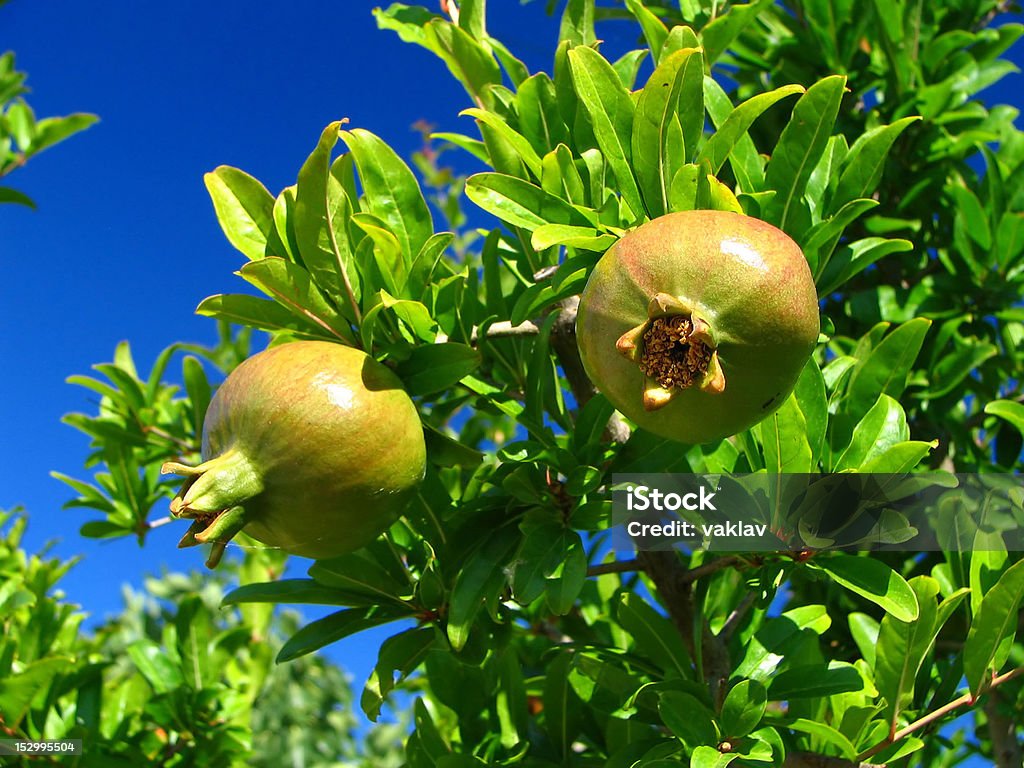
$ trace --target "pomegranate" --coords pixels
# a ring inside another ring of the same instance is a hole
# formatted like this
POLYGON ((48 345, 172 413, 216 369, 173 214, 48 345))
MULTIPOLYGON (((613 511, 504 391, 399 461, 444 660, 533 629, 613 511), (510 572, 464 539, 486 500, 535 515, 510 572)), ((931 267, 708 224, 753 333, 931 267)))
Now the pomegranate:
POLYGON ((585 370, 610 403, 639 426, 661 436, 687 443, 704 443, 730 436, 752 426, 779 407, 791 391, 820 334, 818 304, 813 278, 801 250, 786 234, 764 221, 729 211, 698 210, 666 214, 637 227, 612 246, 598 262, 582 294, 577 319, 577 339, 585 370))
POLYGON ((202 464, 192 467, 169 461, 160 471, 187 477, 170 508, 175 516, 194 520, 178 546, 213 545, 207 566, 216 567, 229 540, 241 530, 266 545, 311 558, 327 558, 349 552, 367 544, 394 523, 425 473, 426 447, 418 412, 395 374, 362 351, 330 342, 302 341, 275 346, 244 361, 219 388, 207 411, 202 437, 202 464))

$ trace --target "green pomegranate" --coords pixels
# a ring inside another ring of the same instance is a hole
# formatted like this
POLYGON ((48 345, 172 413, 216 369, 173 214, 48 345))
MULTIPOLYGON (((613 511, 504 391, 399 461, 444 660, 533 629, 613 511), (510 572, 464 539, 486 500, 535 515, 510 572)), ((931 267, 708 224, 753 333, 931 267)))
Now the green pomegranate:
POLYGON ((164 465, 161 472, 181 474, 187 478, 170 507, 173 515, 194 520, 178 546, 213 544, 207 566, 216 567, 227 543, 240 529, 264 544, 306 557, 325 558, 343 554, 368 544, 396 520, 424 475, 426 450, 418 411, 393 372, 360 350, 329 342, 301 341, 275 346, 244 361, 219 388, 206 414, 202 450, 203 462, 195 468, 172 462, 164 465))
POLYGON ((765 222, 733 212, 704 210, 670 213, 639 226, 613 245, 597 264, 582 295, 577 320, 577 338, 584 367, 599 390, 624 414, 639 426, 664 437, 692 444, 708 442, 738 433, 775 411, 790 393, 820 334, 818 304, 813 279, 801 250, 786 234, 765 222))

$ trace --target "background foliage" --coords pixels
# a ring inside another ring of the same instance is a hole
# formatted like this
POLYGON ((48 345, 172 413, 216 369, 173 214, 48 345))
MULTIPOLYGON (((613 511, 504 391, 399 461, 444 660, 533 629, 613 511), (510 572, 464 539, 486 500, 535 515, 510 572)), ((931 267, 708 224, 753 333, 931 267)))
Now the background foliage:
POLYGON ((993 548, 917 556, 783 553, 770 557, 645 554, 618 562, 606 543, 611 473, 631 471, 1019 471, 1024 410, 1020 379, 1023 145, 1011 106, 984 107, 977 93, 1013 69, 1001 56, 1024 26, 994 21, 1010 7, 986 1, 854 3, 848 0, 594 4, 569 0, 549 71, 533 73, 488 30, 483 1, 431 10, 397 4, 376 13, 379 26, 441 58, 464 88, 477 135, 433 134, 410 166, 366 127, 333 123, 324 130, 293 184, 275 195, 238 168, 215 168, 205 180, 225 236, 245 259, 236 274, 257 292, 210 295, 197 310, 221 322, 222 342, 212 350, 175 343, 144 373, 123 344, 95 376, 73 378, 101 398, 98 412, 66 417, 93 440, 84 480, 62 475, 77 495, 71 504, 97 511, 81 530, 90 537, 146 536, 164 517, 172 486, 157 474, 163 460, 196 460, 203 415, 216 383, 253 350, 253 328, 274 339, 319 338, 362 347, 394 368, 421 408, 432 463, 419 497, 383 540, 352 555, 312 564, 307 578, 281 579, 281 561, 254 545, 226 579, 241 585, 223 597, 170 577, 153 589, 162 606, 143 627, 126 619, 87 639, 77 634, 70 609, 48 595, 63 565, 27 565, 10 534, 11 566, 32 589, 4 588, 20 608, 0 654, 4 727, 23 736, 102 733, 103 759, 164 759, 166 764, 231 765, 249 751, 307 749, 301 761, 391 760, 386 730, 355 751, 344 719, 309 725, 303 713, 346 705, 348 689, 314 651, 370 626, 413 620, 385 642, 359 704, 371 719, 398 689, 413 691, 412 730, 400 757, 410 766, 640 766, 809 765, 825 754, 842 766, 864 761, 945 767, 982 753, 1002 766, 1020 766, 1021 646, 1015 640, 1024 575, 1015 554, 993 548), (776 415, 719 444, 682 447, 629 428, 583 375, 573 341, 574 301, 596 260, 625 230, 664 212, 696 208, 743 211, 781 227, 804 248, 822 301, 823 339, 793 394, 776 415), (601 54, 600 29, 614 18, 636 25, 637 49, 611 62, 601 54), (332 605, 339 610, 300 628, 271 610, 276 603, 332 605), (33 601, 63 616, 44 645, 28 605, 33 601), (282 736, 282 711, 256 707, 266 699, 296 701, 294 740, 282 736), (484 169, 465 178, 441 164, 442 153, 463 153, 484 169), (955 730, 940 726, 972 707, 976 717, 955 730), (282 636, 276 667, 269 667, 271 638, 282 636), (208 640, 199 657, 183 637, 208 640), (323 700, 303 692, 320 682, 323 700))

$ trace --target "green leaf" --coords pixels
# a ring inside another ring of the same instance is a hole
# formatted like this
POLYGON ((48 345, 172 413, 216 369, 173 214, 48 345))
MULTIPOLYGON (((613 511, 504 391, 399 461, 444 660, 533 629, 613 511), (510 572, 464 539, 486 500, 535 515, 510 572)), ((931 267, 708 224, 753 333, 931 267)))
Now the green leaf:
MULTIPOLYGON (((34 699, 43 691, 50 687, 56 677, 71 670, 74 663, 73 658, 62 656, 53 656, 33 661, 16 673, 4 675, 0 682, 0 710, 8 727, 17 727, 28 712, 34 699)), ((131 645, 127 652, 132 653, 131 645)))
POLYGON ((917 615, 909 619, 902 619, 894 615, 888 615, 882 618, 876 649, 875 683, 879 693, 887 702, 885 711, 886 719, 895 726, 899 713, 909 705, 912 699, 915 680, 937 632, 936 623, 938 584, 933 578, 921 576, 911 580, 910 585, 914 591, 919 608, 917 615))
POLYGON ((839 288, 851 278, 882 258, 891 254, 913 250, 913 245, 910 241, 902 239, 889 239, 878 237, 870 237, 862 239, 842 248, 835 253, 816 280, 816 284, 819 297, 826 296, 839 288))
POLYGON ((517 602, 526 606, 543 595, 547 585, 547 580, 553 578, 563 561, 570 544, 570 532, 551 517, 527 515, 520 527, 524 535, 520 546, 513 561, 512 584, 513 594, 517 602))
POLYGON ((494 215, 511 226, 519 226, 531 232, 546 224, 558 224, 587 227, 593 224, 578 210, 565 201, 524 180, 504 174, 487 172, 473 175, 466 181, 466 195, 482 209, 494 215))
POLYGON ((414 396, 430 395, 448 389, 479 367, 481 361, 480 354, 474 349, 466 345, 452 342, 423 345, 415 347, 410 354, 409 358, 401 362, 397 368, 397 372, 409 393, 414 396))
POLYGON ((39 120, 35 128, 35 135, 29 149, 29 154, 34 155, 50 147, 89 127, 100 120, 96 115, 84 113, 76 113, 67 116, 46 118, 39 120))
POLYGON ((35 210, 36 206, 34 202, 31 198, 15 189, 8 187, 0 187, 0 204, 5 203, 11 203, 23 205, 31 209, 35 210))
POLYGON ((673 53, 662 61, 652 74, 640 94, 633 120, 631 139, 632 166, 649 213, 653 218, 669 211, 669 187, 678 168, 695 149, 683 139, 684 146, 681 152, 672 152, 669 143, 669 132, 674 120, 678 120, 682 104, 688 110, 702 108, 703 62, 699 49, 684 49, 673 53))
POLYGON ((862 656, 870 667, 874 668, 876 661, 876 650, 880 628, 879 622, 872 617, 863 613, 855 612, 848 615, 848 622, 851 634, 862 656))
POLYGON ((879 453, 861 463, 857 471, 865 473, 901 474, 912 471, 938 444, 938 440, 929 442, 919 441, 903 441, 890 446, 879 453))
POLYGON ((545 224, 533 231, 531 238, 531 244, 534 249, 539 251, 556 245, 560 245, 603 253, 619 239, 615 236, 610 234, 602 234, 595 228, 564 225, 560 224, 545 224))
POLYGON ((363 711, 371 721, 376 722, 380 714, 380 710, 388 695, 400 681, 409 676, 425 659, 427 655, 435 646, 437 636, 434 628, 430 626, 408 630, 390 637, 380 647, 377 662, 363 692, 360 702, 363 711))
POLYGON ((336 612, 303 627, 288 639, 282 647, 276 658, 277 663, 291 661, 351 635, 411 615, 411 611, 403 611, 390 606, 372 606, 368 607, 348 609, 336 612))
POLYGON ((913 622, 919 615, 918 596, 905 579, 884 563, 869 556, 861 557, 843 553, 836 553, 829 556, 816 558, 811 562, 811 566, 826 573, 836 583, 882 607, 886 612, 901 622, 913 622))
POLYGON ((900 403, 884 393, 855 427, 850 443, 836 461, 833 471, 858 470, 870 460, 885 453, 889 448, 908 439, 909 433, 905 413, 900 403))
POLYGON ((827 664, 816 664, 792 666, 776 674, 772 679, 768 688, 768 698, 774 701, 790 701, 796 699, 826 697, 848 692, 862 691, 865 687, 864 679, 852 664, 838 661, 833 661, 827 664))
POLYGON ((431 214, 415 176, 401 158, 379 137, 363 129, 354 129, 340 134, 354 156, 363 190, 366 210, 380 218, 397 238, 408 265, 434 232, 431 214))
POLYGON ((562 548, 559 566, 546 583, 546 597, 548 606, 553 613, 560 616, 567 614, 572 608, 580 594, 586 581, 587 569, 587 558, 580 535, 573 531, 568 531, 562 548))
POLYGON ((309 569, 309 576, 318 583, 348 593, 373 599, 378 603, 385 601, 401 603, 405 600, 411 598, 414 588, 410 582, 403 583, 392 576, 366 549, 337 557, 316 561, 309 569))
POLYGON ((770 5, 774 0, 755 0, 742 5, 732 5, 727 11, 711 21, 701 31, 701 38, 709 65, 713 65, 745 28, 761 11, 766 5, 770 5))
POLYGON ((174 620, 175 634, 177 641, 176 647, 186 685, 193 690, 199 691, 212 685, 210 642, 214 635, 214 628, 211 615, 198 596, 192 595, 181 600, 174 620))
POLYGON ((931 320, 921 317, 904 323, 887 335, 862 363, 853 371, 848 391, 848 408, 853 414, 865 413, 881 394, 887 395, 895 399, 900 397, 906 386, 907 379, 931 325, 931 320))
POLYGON ((664 723, 683 744, 691 750, 702 745, 717 745, 719 738, 718 730, 715 725, 711 711, 694 696, 680 691, 667 691, 659 695, 658 709, 664 723))
POLYGON ((455 650, 461 650, 468 639, 474 621, 488 599, 493 599, 506 583, 505 567, 514 549, 519 544, 519 537, 503 529, 497 529, 469 557, 460 570, 455 582, 450 603, 447 631, 449 640, 455 650))
POLYGON ((823 79, 811 86, 797 102, 790 120, 777 143, 765 172, 766 187, 777 192, 768 207, 769 219, 786 232, 804 191, 811 173, 824 151, 836 119, 846 84, 846 76, 834 75, 823 79))
POLYGON ((559 34, 559 41, 568 41, 571 46, 589 46, 596 42, 596 37, 594 25, 594 0, 568 0, 561 19, 559 34))
POLYGON ((283 198, 286 223, 290 223, 301 262, 319 287, 329 295, 343 299, 338 303, 349 322, 357 320, 356 306, 360 289, 359 276, 348 233, 349 221, 352 215, 352 202, 339 175, 344 172, 350 172, 350 165, 341 159, 332 166, 331 153, 339 138, 340 122, 333 122, 323 131, 316 147, 300 169, 291 211, 287 209, 287 197, 283 198))
POLYGON ((987 404, 984 409, 985 413, 999 417, 1006 420, 1019 431, 1024 433, 1024 405, 1015 401, 1005 400, 997 400, 987 404))
POLYGON ((333 331, 325 331, 323 326, 297 314, 274 301, 242 294, 218 294, 204 299, 196 309, 197 314, 251 327, 271 331, 284 330, 304 334, 330 338, 335 338, 333 331))
POLYGON ((812 357, 807 361, 798 379, 794 392, 794 399, 802 414, 807 428, 806 438, 811 450, 811 469, 817 468, 825 444, 829 417, 826 390, 824 378, 816 360, 812 357))
POLYGON ((852 761, 857 755, 857 750, 847 737, 831 726, 827 724, 802 718, 786 724, 788 729, 808 734, 836 747, 840 750, 842 757, 852 761))
POLYGON ((516 152, 536 179, 541 179, 541 159, 528 139, 513 129, 506 120, 496 113, 476 108, 471 108, 461 111, 460 116, 470 116, 490 127, 500 135, 516 152))
POLYGON ((404 299, 397 299, 381 289, 378 293, 378 301, 364 317, 360 332, 364 349, 372 349, 375 330, 381 315, 384 311, 391 311, 411 332, 412 336, 424 342, 433 343, 437 337, 437 325, 425 305, 420 302, 404 299))
POLYGON ((125 649, 128 656, 145 679, 157 694, 164 694, 174 690, 184 685, 180 667, 173 662, 165 651, 156 643, 147 639, 142 639, 131 644, 125 649))
POLYGON ((202 435, 205 415, 211 399, 211 388, 202 365, 198 359, 192 356, 186 356, 183 361, 183 378, 192 413, 192 421, 196 434, 202 435))
POLYGON ((819 636, 830 627, 831 623, 827 608, 821 605, 810 605, 800 607, 787 611, 780 616, 767 619, 762 627, 748 640, 744 656, 734 672, 734 677, 747 677, 765 683, 770 679, 779 664, 791 650, 799 646, 809 632, 819 636))
POLYGON ((405 296, 409 277, 409 270, 412 259, 405 254, 397 238, 380 218, 373 214, 361 212, 351 215, 352 222, 367 235, 372 243, 372 255, 381 279, 387 290, 394 296, 405 296))
POLYGON ((634 108, 632 100, 608 61, 597 52, 587 47, 576 47, 568 51, 572 77, 577 94, 590 116, 595 136, 607 162, 614 173, 620 194, 633 213, 634 217, 639 217, 644 210, 639 189, 631 168, 631 139, 634 108))
POLYGON ((236 605, 242 603, 276 603, 360 606, 376 604, 379 600, 379 596, 371 596, 362 591, 351 591, 328 586, 313 579, 293 578, 261 583, 244 584, 225 595, 221 602, 222 606, 236 605))
POLYGON ((656 66, 660 63, 661 52, 668 35, 668 30, 666 26, 652 11, 645 7, 641 0, 625 0, 626 8, 636 19, 640 25, 647 42, 656 66))
POLYGON ((802 249, 813 274, 821 276, 846 228, 865 213, 879 205, 878 201, 865 199, 851 201, 842 207, 835 215, 820 222, 807 231, 803 239, 802 249))
POLYGON ((722 124, 703 146, 697 158, 698 162, 706 159, 710 162, 712 173, 717 174, 739 141, 744 137, 755 120, 768 109, 782 99, 795 94, 802 94, 806 91, 801 85, 788 85, 753 97, 734 108, 722 124))
POLYGON ((808 440, 808 428, 806 419, 794 392, 785 400, 780 408, 761 422, 760 429, 764 451, 766 468, 769 473, 807 473, 813 469, 812 449, 808 440))
POLYGON ((481 101, 489 85, 501 84, 501 71, 489 49, 463 29, 418 7, 411 7, 396 3, 385 10, 376 9, 374 13, 379 28, 395 30, 403 40, 420 45, 433 52, 443 60, 452 74, 475 100, 481 101))
POLYGON ((652 660, 668 675, 676 676, 686 679, 692 677, 692 662, 679 634, 669 620, 655 610, 641 597, 634 593, 626 592, 621 596, 616 615, 619 622, 632 640, 635 652, 652 660))
POLYGON ((893 144, 902 132, 912 123, 922 119, 916 115, 900 119, 890 125, 882 126, 869 130, 860 136, 855 142, 848 153, 835 195, 831 203, 831 209, 836 212, 849 202, 859 199, 870 197, 877 187, 882 175, 886 159, 893 144))
POLYGON ((528 139, 537 154, 543 155, 568 139, 568 133, 562 116, 559 111, 554 83, 546 73, 541 72, 528 78, 518 87, 516 101, 520 132, 528 139))
POLYGON ((746 736, 756 729, 765 713, 767 706, 767 694, 765 688, 760 682, 753 680, 742 680, 730 689, 722 706, 719 722, 723 736, 730 740, 746 736))
POLYGON ((204 175, 204 182, 213 203, 218 221, 228 240, 233 246, 251 260, 256 260, 268 255, 284 256, 284 253, 267 254, 267 240, 276 240, 276 232, 273 219, 274 198, 258 180, 238 169, 227 166, 221 166, 204 175))
POLYGON ((313 322, 329 334, 349 344, 354 344, 355 337, 345 320, 340 317, 311 279, 309 273, 297 265, 277 257, 269 257, 246 264, 236 273, 276 300, 299 318, 313 322))
POLYGON ((573 659, 573 654, 561 651, 546 667, 543 682, 543 706, 544 728, 556 752, 564 759, 571 753, 572 745, 582 725, 582 702, 572 689, 569 679, 569 672, 573 659))
POLYGON ((982 600, 981 606, 971 625, 964 648, 964 670, 972 695, 977 696, 983 691, 993 670, 997 671, 1005 661, 1018 624, 1018 614, 1024 594, 1024 559, 1007 569, 982 600))
POLYGON ((460 442, 428 424, 424 424, 425 436, 429 460, 435 465, 445 467, 461 466, 474 467, 480 464, 484 457, 483 453, 460 442))
MULTIPOLYGON (((764 160, 759 154, 750 136, 745 133, 739 135, 727 156, 738 186, 742 191, 748 194, 764 192, 764 160)), ((713 124, 720 130, 735 111, 733 103, 722 87, 711 76, 704 76, 704 101, 709 116, 713 124)), ((709 161, 709 168, 712 159, 709 154, 700 159, 709 161)), ((715 139, 713 134, 709 141, 715 139)))
MULTIPOLYGON (((710 746, 700 746, 693 750, 689 764, 690 768, 724 768, 736 759, 742 756, 738 753, 722 753, 717 748, 710 746)), ((667 764, 665 768, 669 765, 679 765, 674 761, 663 761, 667 764)), ((649 762, 643 762, 644 767, 654 765, 649 762)))

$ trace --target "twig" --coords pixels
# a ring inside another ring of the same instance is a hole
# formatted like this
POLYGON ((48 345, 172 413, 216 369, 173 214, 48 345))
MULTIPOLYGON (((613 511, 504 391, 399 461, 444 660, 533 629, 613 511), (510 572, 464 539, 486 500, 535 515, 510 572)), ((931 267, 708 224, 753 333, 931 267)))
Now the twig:
POLYGON ((587 571, 587 577, 597 576, 606 574, 632 572, 645 570, 643 564, 636 558, 631 560, 619 560, 590 566, 587 571))
MULTIPOLYGON (((488 326, 483 335, 484 338, 500 338, 535 335, 539 333, 540 330, 536 323, 529 321, 525 321, 517 325, 513 325, 510 321, 500 321, 488 326)), ((474 343, 480 339, 479 328, 474 328, 471 335, 471 342, 474 343)))
POLYGON ((705 576, 710 575, 720 570, 742 563, 742 559, 737 556, 729 556, 718 558, 695 568, 687 570, 681 574, 682 583, 689 584, 695 582, 705 576))
POLYGON ((865 760, 878 753, 893 744, 934 723, 954 711, 965 706, 973 706, 981 695, 990 692, 1009 681, 1024 674, 1024 666, 998 676, 994 677, 978 697, 968 693, 927 714, 900 730, 890 737, 859 755, 858 759, 865 760))
POLYGON ((728 643, 736 630, 740 626, 740 621, 748 612, 753 606, 758 596, 752 591, 747 593, 736 608, 730 613, 719 632, 719 636, 723 643, 728 643))
MULTIPOLYGON (((579 295, 562 300, 557 306, 560 313, 552 328, 550 342, 557 356, 578 406, 581 408, 598 392, 584 369, 577 344, 575 326, 579 303, 579 295)), ((605 438, 613 442, 624 443, 629 439, 631 430, 619 414, 614 412, 605 429, 605 438)))

